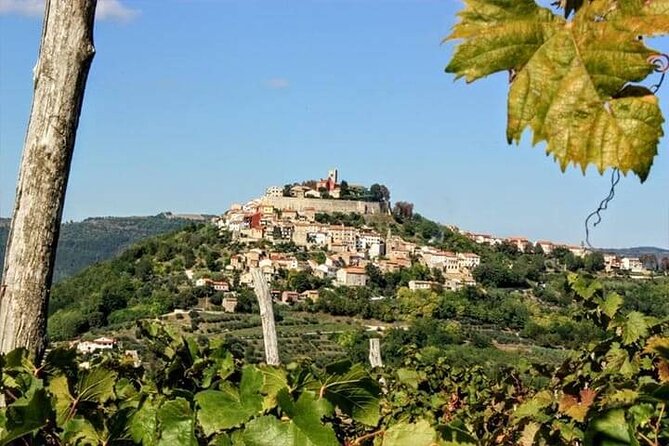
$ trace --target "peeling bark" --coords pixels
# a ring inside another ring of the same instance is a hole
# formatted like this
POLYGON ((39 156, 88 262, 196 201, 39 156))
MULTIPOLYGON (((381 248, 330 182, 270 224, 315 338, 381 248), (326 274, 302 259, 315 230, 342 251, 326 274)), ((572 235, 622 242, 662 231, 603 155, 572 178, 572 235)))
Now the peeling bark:
POLYGON ((34 91, 32 107, 19 174, 15 204, 5 257, 3 278, 0 288, 0 352, 7 352, 19 347, 26 347, 37 362, 46 347, 46 329, 47 311, 56 249, 67 183, 88 72, 95 52, 93 41, 94 16, 97 0, 46 0, 46 6, 38 62, 34 70, 34 91))
POLYGON ((259 305, 262 327, 266 362, 270 365, 280 365, 278 349, 278 343, 274 318, 271 294, 267 283, 261 271, 257 268, 252 268, 251 272, 253 279, 255 293, 257 297, 259 305))
POLYGON ((380 338, 369 338, 369 358, 370 366, 373 368, 379 367, 383 367, 380 344, 380 338))

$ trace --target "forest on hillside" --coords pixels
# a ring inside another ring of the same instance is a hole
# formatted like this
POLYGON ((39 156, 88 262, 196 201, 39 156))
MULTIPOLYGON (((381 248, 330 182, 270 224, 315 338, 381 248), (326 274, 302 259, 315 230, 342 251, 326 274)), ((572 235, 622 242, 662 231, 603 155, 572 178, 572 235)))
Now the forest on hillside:
MULTIPOLYGON (((90 265, 113 257, 135 242, 148 237, 180 229, 189 224, 188 220, 176 218, 167 218, 163 213, 155 216, 137 217, 105 217, 89 218, 79 222, 67 222, 62 224, 57 251, 54 273, 54 282, 70 276, 90 265)), ((2 269, 10 223, 10 219, 0 219, 0 271, 2 269)))

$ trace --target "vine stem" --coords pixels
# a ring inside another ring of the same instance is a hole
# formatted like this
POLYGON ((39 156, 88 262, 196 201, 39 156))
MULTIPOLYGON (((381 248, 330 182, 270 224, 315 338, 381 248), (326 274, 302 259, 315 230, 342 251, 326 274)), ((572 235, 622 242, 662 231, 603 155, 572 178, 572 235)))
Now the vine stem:
POLYGON ((385 430, 377 430, 379 431, 372 432, 364 435, 353 440, 350 444, 350 446, 360 446, 362 443, 364 441, 371 438, 373 438, 376 436, 385 434, 385 430))
POLYGON ((662 420, 664 413, 666 405, 665 403, 662 403, 659 416, 655 424, 654 435, 656 444, 659 444, 658 438, 658 434, 660 431, 660 424, 662 420))

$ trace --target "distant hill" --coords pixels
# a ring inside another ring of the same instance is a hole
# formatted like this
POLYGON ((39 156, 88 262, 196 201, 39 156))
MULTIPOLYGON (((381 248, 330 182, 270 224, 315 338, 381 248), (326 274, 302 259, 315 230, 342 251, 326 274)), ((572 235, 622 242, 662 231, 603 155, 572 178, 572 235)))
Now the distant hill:
MULTIPOLYGON (((54 281, 73 275, 91 264, 108 259, 118 254, 133 243, 142 239, 180 229, 194 222, 206 219, 206 216, 182 216, 167 213, 154 216, 132 217, 101 217, 89 218, 80 222, 69 222, 62 225, 55 266, 54 281)), ((0 218, 0 272, 2 270, 10 220, 5 218, 0 218)))
POLYGON ((669 257, 669 250, 661 248, 653 247, 634 247, 630 248, 612 248, 600 249, 599 251, 607 253, 611 253, 622 256, 637 257, 648 255, 655 256, 659 260, 665 257, 669 257))

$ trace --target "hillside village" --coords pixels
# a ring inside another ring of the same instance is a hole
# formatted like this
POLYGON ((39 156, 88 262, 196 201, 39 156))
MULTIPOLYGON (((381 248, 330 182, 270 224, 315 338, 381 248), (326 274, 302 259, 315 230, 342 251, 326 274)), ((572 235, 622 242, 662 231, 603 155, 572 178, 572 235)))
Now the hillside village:
MULTIPOLYGON (((234 240, 245 242, 268 241, 270 245, 291 242, 298 247, 327 252, 324 262, 319 263, 314 260, 299 261, 294 255, 255 248, 234 256, 226 267, 227 271, 242 271, 241 283, 251 285, 250 268, 260 268, 269 282, 279 270, 306 270, 320 278, 331 278, 339 286, 363 287, 367 285, 368 276, 365 268, 371 264, 384 273, 396 271, 411 266, 414 261, 443 273, 444 281, 438 285, 453 290, 475 283, 471 274, 472 269, 480 264, 480 256, 470 252, 459 253, 442 251, 429 246, 419 246, 390 233, 382 234, 364 223, 358 227, 321 222, 325 213, 356 214, 363 216, 389 212, 388 203, 340 199, 341 184, 337 180, 337 169, 330 171, 327 178, 316 182, 315 188, 299 185, 288 188, 269 187, 264 196, 242 205, 237 203, 213 222, 222 230, 231 231, 234 240), (326 189, 332 198, 323 198, 318 189, 326 189)), ((291 292, 284 292, 281 301, 288 302, 298 298, 315 297, 313 292, 298 296, 291 292)), ((435 283, 415 280, 409 284, 410 289, 430 288, 435 283)))
MULTIPOLYGON (((230 231, 234 240, 243 243, 267 242, 265 249, 253 248, 233 256, 225 268, 226 272, 240 272, 240 284, 252 285, 250 268, 260 268, 269 283, 282 270, 307 271, 322 279, 332 279, 337 286, 365 287, 369 278, 365 268, 371 264, 385 274, 409 267, 415 262, 442 273, 440 282, 413 280, 408 284, 410 289, 428 289, 436 285, 453 291, 476 283, 471 273, 481 262, 480 256, 472 252, 451 252, 409 242, 390 232, 380 233, 367 224, 354 226, 326 223, 328 214, 354 214, 362 217, 382 213, 391 213, 390 204, 382 198, 379 202, 341 199, 342 183, 338 183, 338 171, 333 168, 325 179, 310 182, 312 187, 301 185, 274 186, 267 188, 265 195, 243 204, 234 204, 221 216, 213 219, 213 223, 222 231, 230 231), (295 254, 275 251, 271 248, 288 242, 307 250, 320 250, 327 253, 323 263, 312 260, 299 260, 295 254)), ((505 243, 514 246, 520 252, 536 250, 549 254, 559 248, 566 249, 578 257, 583 257, 591 251, 582 246, 567 245, 545 240, 533 242, 524 237, 497 237, 493 235, 468 232, 451 227, 476 243, 496 246, 505 243)), ((606 272, 624 271, 635 274, 648 273, 639 258, 604 254, 606 272)), ((285 303, 310 298, 317 299, 317 291, 309 290, 302 293, 284 291, 276 298, 285 303)), ((215 290, 230 291, 229 282, 199 278, 196 284, 213 286, 215 290)))
MULTIPOLYGON (((332 170, 325 179, 268 188, 264 195, 243 204, 233 204, 227 211, 203 224, 201 220, 175 235, 179 242, 148 242, 146 247, 129 250, 119 262, 131 270, 136 279, 107 276, 107 280, 120 280, 117 286, 104 285, 101 293, 91 293, 87 299, 103 298, 97 307, 104 315, 89 318, 78 311, 58 311, 51 327, 62 327, 60 339, 65 340, 93 325, 122 324, 141 318, 154 317, 195 328, 201 318, 240 317, 253 312, 254 300, 252 270, 259 270, 268 283, 274 302, 291 311, 311 311, 355 315, 362 300, 374 305, 377 320, 393 321, 396 302, 463 291, 484 292, 492 288, 524 289, 532 276, 527 269, 518 271, 521 282, 491 284, 481 272, 495 263, 500 254, 505 260, 496 267, 509 270, 524 262, 540 262, 530 266, 531 270, 562 272, 566 269, 565 256, 580 260, 582 268, 586 259, 593 258, 594 253, 583 247, 542 240, 534 242, 525 237, 502 237, 465 231, 453 226, 444 227, 414 214, 410 203, 400 202, 391 208, 388 189, 381 185, 349 186, 338 178, 338 171, 332 170), (457 240, 448 242, 436 240, 433 231, 408 237, 404 223, 424 222, 443 236, 448 232, 457 240)), ((640 258, 597 253, 599 263, 595 270, 601 275, 642 279, 653 277, 640 258)), ((102 337, 81 342, 80 351, 88 353, 117 347, 114 339, 103 329, 102 337)), ((80 301, 80 285, 74 285, 65 295, 74 303, 80 301)), ((56 303, 63 294, 60 286, 53 299, 56 303)), ((538 288, 527 295, 531 300, 543 284, 537 283, 538 288)), ((129 360, 135 361, 136 352, 129 350, 129 360)), ((219 330, 214 323, 206 330, 219 330)))

